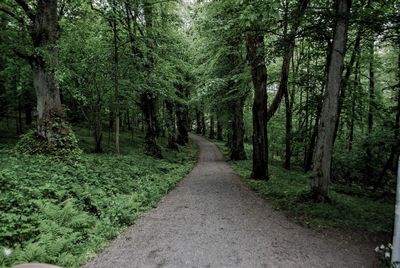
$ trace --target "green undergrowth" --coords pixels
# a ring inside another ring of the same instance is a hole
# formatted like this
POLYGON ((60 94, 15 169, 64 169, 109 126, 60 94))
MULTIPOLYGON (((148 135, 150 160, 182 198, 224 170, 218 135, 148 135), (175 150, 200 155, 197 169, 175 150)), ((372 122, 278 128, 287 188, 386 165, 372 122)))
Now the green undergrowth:
POLYGON ((197 147, 192 143, 176 152, 163 150, 164 159, 158 160, 145 155, 141 149, 142 139, 140 135, 122 134, 121 141, 122 155, 117 158, 111 152, 111 146, 105 141, 105 148, 109 153, 98 155, 86 153, 93 147, 88 136, 83 135, 84 130, 76 130, 80 145, 85 151, 76 161, 59 161, 55 157, 12 155, 13 142, 4 142, 0 149, 0 267, 9 267, 15 264, 27 262, 39 262, 55 264, 64 267, 78 267, 90 260, 126 227, 134 222, 142 213, 156 205, 160 198, 173 188, 193 167, 197 153, 197 147), (3 249, 11 249, 11 255, 6 256, 3 249))
POLYGON ((39 136, 37 133, 36 129, 30 129, 27 133, 22 135, 19 140, 15 147, 15 152, 20 154, 29 155, 50 155, 62 159, 67 158, 71 158, 80 157, 81 151, 78 146, 78 142, 74 133, 69 125, 62 121, 54 122, 51 126, 51 128, 54 132, 50 143, 49 140, 39 136))
MULTIPOLYGON (((251 156, 251 146, 246 145, 246 152, 250 159, 242 161, 228 161, 233 168, 244 180, 247 185, 265 199, 269 200, 275 209, 285 211, 289 218, 298 223, 315 228, 329 229, 334 228, 349 230, 365 231, 371 233, 392 233, 394 209, 394 200, 387 198, 377 198, 373 196, 363 195, 351 195, 347 194, 355 191, 356 186, 347 186, 332 184, 330 194, 332 202, 328 203, 315 203, 304 197, 310 192, 310 181, 309 174, 299 171, 289 171, 277 165, 270 165, 270 180, 267 182, 253 180, 249 179, 252 167, 251 156), (342 189, 347 187, 347 192, 342 189)), ((217 144, 226 157, 228 155, 228 149, 223 142, 217 142, 217 144)))

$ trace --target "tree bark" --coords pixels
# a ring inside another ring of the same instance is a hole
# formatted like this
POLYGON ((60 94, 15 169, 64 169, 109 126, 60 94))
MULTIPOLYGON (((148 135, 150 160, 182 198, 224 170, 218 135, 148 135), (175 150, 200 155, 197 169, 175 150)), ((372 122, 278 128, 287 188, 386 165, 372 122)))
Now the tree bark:
POLYGON ((167 112, 166 117, 166 124, 167 130, 168 142, 167 147, 170 149, 175 150, 179 149, 176 140, 175 113, 175 109, 173 101, 169 100, 166 100, 165 103, 167 112))
POLYGON ((266 120, 267 116, 267 96, 266 92, 267 78, 266 67, 264 59, 264 38, 262 32, 252 32, 247 34, 246 38, 247 56, 251 68, 252 80, 254 88, 253 117, 253 165, 251 178, 259 180, 269 180, 268 167, 268 147, 267 124, 266 120))
POLYGON ((337 120, 335 124, 335 128, 334 143, 335 143, 337 136, 338 131, 340 122, 340 118, 344 101, 345 101, 347 89, 348 82, 352 73, 354 64, 358 58, 360 54, 361 32, 361 30, 359 29, 356 37, 353 50, 351 55, 350 60, 345 69, 346 69, 345 74, 343 78, 341 83, 340 96, 338 107, 338 115, 337 120))
MULTIPOLYGON (((315 117, 315 123, 313 128, 311 137, 309 145, 308 155, 307 155, 305 160, 304 171, 307 172, 311 170, 312 168, 315 151, 316 142, 317 138, 322 108, 322 101, 320 101, 317 105, 317 109, 315 117)), ((330 40, 327 40, 327 48, 328 46, 324 76, 326 79, 325 78, 322 82, 321 91, 321 96, 325 95, 324 94, 324 92, 327 82, 327 77, 328 75, 330 66, 332 50, 333 50, 332 43, 330 40)))
POLYGON ((21 100, 21 96, 17 96, 17 107, 18 113, 16 119, 16 129, 17 135, 21 135, 23 131, 22 128, 22 109, 21 100))
POLYGON ((102 118, 102 113, 101 100, 99 96, 98 97, 97 102, 95 106, 94 107, 94 132, 93 131, 95 144, 94 153, 103 153, 102 142, 102 129, 103 125, 102 118))
POLYGON ((146 126, 145 143, 145 153, 154 157, 158 158, 162 158, 161 149, 158 144, 157 139, 158 139, 157 128, 157 117, 155 104, 156 102, 155 96, 149 92, 145 92, 141 94, 141 106, 144 116, 146 126))
POLYGON ((197 134, 201 134, 202 133, 202 129, 201 114, 200 108, 197 105, 196 110, 196 132, 197 134))
POLYGON ((328 196, 331 171, 331 166, 335 126, 338 115, 338 107, 340 88, 342 76, 343 63, 346 50, 348 22, 348 18, 351 6, 351 0, 337 0, 336 7, 336 18, 335 29, 328 73, 327 86, 325 91, 321 114, 316 146, 315 150, 313 171, 312 190, 315 200, 321 202, 325 202, 329 200, 328 196))
MULTIPOLYGON (((141 107, 143 112, 146 125, 145 145, 145 153, 154 157, 158 158, 162 158, 161 148, 159 147, 157 139, 158 139, 158 122, 156 106, 157 99, 154 93, 150 90, 147 90, 141 93, 141 107)), ((149 5, 144 5, 144 14, 146 33, 148 51, 146 56, 145 67, 146 76, 150 78, 154 67, 154 58, 152 52, 154 45, 152 38, 153 38, 153 6, 149 5)))
POLYGON ((373 127, 374 101, 375 103, 375 91, 374 58, 374 40, 371 40, 369 46, 369 52, 370 56, 369 61, 369 93, 368 116, 367 125, 368 139, 366 151, 367 159, 367 168, 366 172, 370 177, 372 174, 372 151, 371 138, 373 127))
POLYGON ((31 103, 27 102, 29 103, 25 103, 24 107, 25 115, 25 122, 26 126, 30 127, 31 126, 33 121, 32 112, 33 108, 31 104, 31 103))
POLYGON ((189 140, 188 136, 189 126, 189 109, 187 104, 185 103, 189 96, 188 92, 182 85, 178 86, 178 96, 180 97, 182 101, 177 103, 177 109, 176 113, 177 117, 177 124, 178 132, 177 143, 180 145, 185 145, 187 144, 189 140))
POLYGON ((245 99, 247 98, 243 97, 236 100, 232 108, 233 112, 232 123, 232 136, 229 144, 230 150, 230 160, 245 160, 247 157, 244 148, 244 125, 243 114, 245 99))
POLYGON ((118 157, 120 154, 120 145, 119 141, 120 131, 120 119, 119 96, 119 66, 118 43, 118 38, 117 19, 114 17, 116 16, 115 11, 115 3, 113 0, 113 19, 112 23, 113 39, 113 43, 114 49, 113 53, 114 75, 114 104, 115 126, 115 152, 118 157))
POLYGON ((215 128, 214 115, 210 115, 210 128, 209 137, 210 139, 214 139, 215 137, 215 128))
POLYGON ((222 141, 223 139, 223 125, 219 117, 217 120, 217 140, 222 141))
POLYGON ((349 151, 351 151, 353 147, 354 136, 355 120, 355 115, 356 111, 355 108, 356 102, 356 98, 354 90, 356 89, 358 90, 361 84, 360 77, 360 60, 358 59, 356 63, 355 72, 355 79, 354 77, 355 85, 355 89, 353 89, 351 98, 352 98, 351 112, 351 116, 349 130, 348 150, 349 151))
POLYGON ((203 110, 201 113, 201 123, 202 127, 201 129, 202 131, 201 133, 204 137, 206 134, 206 129, 205 116, 203 110))
POLYGON ((290 170, 291 166, 292 146, 291 142, 292 140, 292 108, 290 104, 290 101, 288 92, 286 90, 285 95, 285 104, 286 110, 285 108, 286 125, 285 130, 286 128, 285 135, 285 157, 284 168, 288 170, 290 170))
POLYGON ((57 7, 58 0, 38 0, 35 14, 31 13, 29 16, 32 21, 32 25, 30 29, 30 33, 35 53, 31 59, 31 65, 33 73, 33 82, 36 93, 38 118, 37 119, 37 132, 38 136, 50 142, 58 135, 62 134, 66 134, 66 129, 62 127, 54 127, 55 122, 64 121, 64 111, 61 102, 59 86, 55 77, 55 66, 57 65, 58 55, 56 44, 59 38, 59 31, 57 7))

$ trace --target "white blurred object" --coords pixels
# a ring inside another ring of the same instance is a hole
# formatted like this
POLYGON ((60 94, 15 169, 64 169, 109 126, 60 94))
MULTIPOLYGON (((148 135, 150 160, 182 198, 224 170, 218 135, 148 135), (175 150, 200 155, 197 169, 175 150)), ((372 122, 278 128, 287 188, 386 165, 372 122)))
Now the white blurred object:
POLYGON ((6 256, 10 256, 12 253, 12 249, 8 248, 4 248, 3 251, 4 255, 6 256))

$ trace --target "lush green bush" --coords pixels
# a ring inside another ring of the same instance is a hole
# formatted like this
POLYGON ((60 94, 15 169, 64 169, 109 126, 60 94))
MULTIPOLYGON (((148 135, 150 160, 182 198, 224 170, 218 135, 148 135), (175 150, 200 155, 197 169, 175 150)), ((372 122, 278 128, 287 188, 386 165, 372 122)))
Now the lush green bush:
POLYGON ((166 159, 156 160, 145 155, 139 150, 117 157, 111 154, 99 155, 82 154, 78 161, 58 161, 58 158, 40 155, 30 156, 22 155, 12 156, 5 150, 0 155, 0 266, 9 266, 23 262, 44 262, 56 264, 65 267, 79 267, 105 247, 108 241, 113 238, 145 211, 154 206, 162 196, 174 187, 177 182, 189 172, 193 165, 196 151, 192 143, 189 147, 182 147, 180 152, 165 151, 166 159), (5 256, 2 247, 12 249, 11 256, 5 256))

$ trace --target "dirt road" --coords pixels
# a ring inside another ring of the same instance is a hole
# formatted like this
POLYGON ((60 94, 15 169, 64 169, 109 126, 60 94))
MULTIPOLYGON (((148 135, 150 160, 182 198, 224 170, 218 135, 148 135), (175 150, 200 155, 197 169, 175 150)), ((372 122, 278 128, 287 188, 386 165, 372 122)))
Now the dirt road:
POLYGON ((191 136, 199 145, 201 151, 197 165, 187 177, 159 203, 158 207, 148 212, 111 243, 109 247, 85 267, 89 268, 111 267, 115 268, 136 267, 300 267, 310 268, 315 267, 373 267, 374 253, 370 245, 352 243, 305 228, 291 222, 281 213, 273 210, 269 204, 247 188, 225 161, 216 146, 203 138, 191 134, 191 136))

